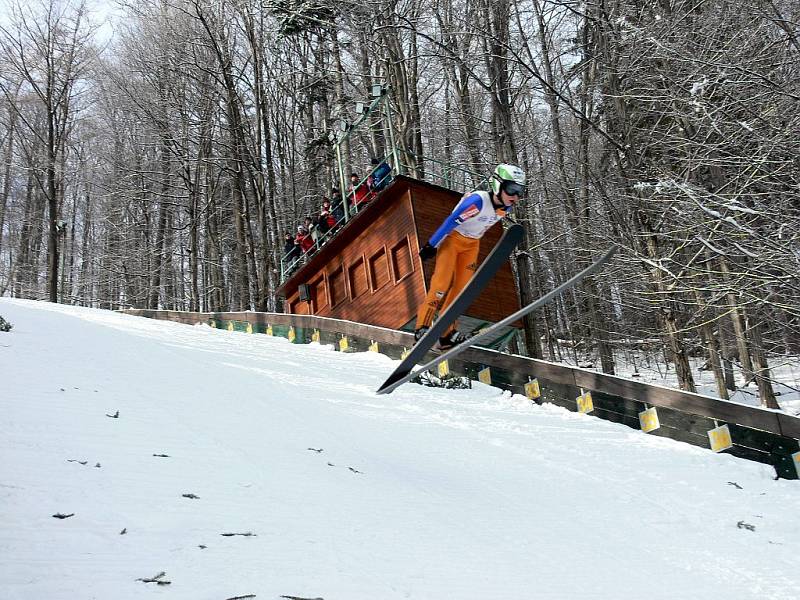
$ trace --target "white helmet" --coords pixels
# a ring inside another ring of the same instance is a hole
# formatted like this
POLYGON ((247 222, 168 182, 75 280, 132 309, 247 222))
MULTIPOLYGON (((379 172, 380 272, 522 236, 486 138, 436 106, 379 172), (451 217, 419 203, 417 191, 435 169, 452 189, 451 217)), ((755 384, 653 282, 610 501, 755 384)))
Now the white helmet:
POLYGON ((501 164, 496 167, 490 181, 490 187, 495 195, 499 195, 501 189, 512 195, 521 195, 524 191, 526 183, 526 177, 525 173, 520 167, 509 164, 501 164))

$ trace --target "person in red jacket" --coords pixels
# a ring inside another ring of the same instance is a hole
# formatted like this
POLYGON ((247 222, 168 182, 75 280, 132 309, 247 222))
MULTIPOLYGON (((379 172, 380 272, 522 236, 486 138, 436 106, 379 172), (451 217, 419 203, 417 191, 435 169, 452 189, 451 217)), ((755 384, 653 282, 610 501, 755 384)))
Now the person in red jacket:
POLYGON ((300 249, 304 254, 308 252, 313 248, 314 244, 313 239, 306 228, 306 227, 302 226, 298 226, 298 232, 295 238, 295 242, 300 248, 300 249))
POLYGON ((320 212, 320 218, 319 227, 322 233, 325 233, 335 227, 336 222, 330 202, 326 197, 322 202, 322 206, 320 212))
POLYGON ((353 172, 350 177, 350 184, 347 191, 349 198, 350 196, 351 211, 354 212, 358 210, 371 199, 368 187, 365 182, 359 185, 359 177, 357 173, 353 172))

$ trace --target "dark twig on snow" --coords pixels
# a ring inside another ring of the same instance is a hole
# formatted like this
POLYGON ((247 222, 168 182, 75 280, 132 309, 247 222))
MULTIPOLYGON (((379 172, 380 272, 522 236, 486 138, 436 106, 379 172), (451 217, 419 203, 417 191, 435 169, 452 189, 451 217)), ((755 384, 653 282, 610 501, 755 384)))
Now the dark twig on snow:
POLYGON ((58 519, 64 519, 72 517, 76 513, 65 514, 59 513, 55 514, 51 516, 58 519))
POLYGON ((123 531, 122 529, 119 535, 125 535, 127 532, 127 528, 123 528, 123 531))
POLYGON ((115 418, 115 419, 119 418, 119 411, 118 409, 114 415, 107 414, 106 412, 106 416, 110 418, 115 418))
POLYGON ((309 447, 307 450, 312 451, 318 453, 324 452, 323 451, 323 449, 319 448, 320 449, 314 448, 309 447))
POLYGON ((165 458, 170 456, 166 454, 165 454, 153 454, 154 457, 161 457, 165 458))
POLYGON ((293 596, 285 595, 281 595, 281 598, 284 598, 288 600, 324 600, 324 599, 320 597, 314 598, 310 598, 293 596))
POLYGON ((257 598, 255 594, 251 594, 249 595, 237 596, 226 599, 227 600, 245 600, 253 598, 257 598))
POLYGON ((354 473, 359 474, 363 474, 363 472, 357 470, 351 467, 348 467, 349 470, 354 473))
POLYGON ((236 536, 249 537, 256 537, 256 534, 255 534, 251 532, 247 532, 245 533, 224 533, 220 534, 221 536, 228 537, 236 536))
POLYGON ((755 531, 755 526, 747 523, 743 521, 739 521, 736 526, 741 529, 746 529, 750 531, 755 531))
MULTIPOLYGON (((71 462, 80 464, 84 466, 88 464, 88 461, 82 461, 75 459, 67 459, 67 462, 71 462)), ((101 468, 101 465, 98 461, 94 466, 96 467, 94 468, 101 468)))
POLYGON ((728 484, 735 487, 740 490, 744 488, 738 484, 739 483, 729 481, 728 484))
POLYGON ((165 572, 161 572, 155 576, 151 578, 139 578, 135 581, 141 581, 145 583, 155 583, 159 585, 170 585, 172 581, 166 581, 162 579, 166 574, 165 572))
POLYGON ((200 497, 192 493, 187 493, 189 494, 183 494, 182 497, 192 499, 200 499, 200 497))

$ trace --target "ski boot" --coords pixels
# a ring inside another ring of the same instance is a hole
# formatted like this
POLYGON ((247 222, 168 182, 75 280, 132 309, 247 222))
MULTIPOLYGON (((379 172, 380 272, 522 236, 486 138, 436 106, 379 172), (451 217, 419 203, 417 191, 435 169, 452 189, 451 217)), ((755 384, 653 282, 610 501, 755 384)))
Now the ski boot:
POLYGON ((440 350, 445 351, 460 344, 471 337, 457 330, 454 330, 439 338, 438 346, 440 350))

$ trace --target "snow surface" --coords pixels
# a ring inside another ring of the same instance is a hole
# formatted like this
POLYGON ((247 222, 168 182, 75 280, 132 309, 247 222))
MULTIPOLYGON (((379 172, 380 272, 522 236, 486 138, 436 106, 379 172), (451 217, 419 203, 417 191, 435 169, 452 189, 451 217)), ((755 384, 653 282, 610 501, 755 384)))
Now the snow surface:
POLYGON ((318 344, 294 345, 283 339, 176 324, 82 308, 0 298, 0 313, 15 326, 0 337, 0 596, 3 600, 150 599, 223 600, 237 596, 342 599, 652 599, 701 598, 796 600, 800 586, 800 517, 797 510, 800 482, 773 479, 772 468, 655 436, 550 405, 541 406, 477 382, 472 390, 431 389, 409 383, 387 397, 373 393, 395 362, 376 353, 344 354, 318 344), (162 572, 169 585, 141 582, 162 572))

